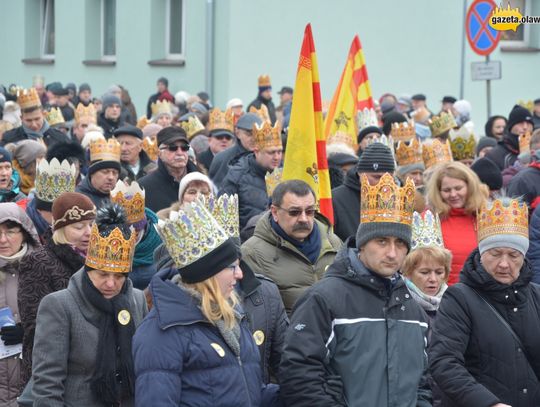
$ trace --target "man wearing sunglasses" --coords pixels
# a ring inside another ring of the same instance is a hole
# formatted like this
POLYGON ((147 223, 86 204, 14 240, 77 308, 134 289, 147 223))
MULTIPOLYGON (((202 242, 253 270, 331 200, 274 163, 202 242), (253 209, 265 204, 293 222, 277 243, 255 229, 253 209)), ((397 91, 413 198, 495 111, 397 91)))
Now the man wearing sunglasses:
POLYGON ((174 202, 178 200, 179 183, 186 174, 197 171, 197 167, 188 157, 189 145, 186 133, 183 129, 177 126, 171 126, 160 130, 157 134, 157 140, 159 151, 157 166, 156 170, 139 179, 140 186, 145 189, 146 195, 146 207, 155 212, 168 207, 174 202))
MULTIPOLYGON (((210 131, 208 141, 209 139, 209 146, 207 150, 198 155, 198 162, 204 166, 208 171, 210 168, 212 163, 215 156, 219 153, 229 148, 233 145, 234 141, 234 134, 228 129, 217 128, 210 131)), ((210 119, 210 125, 212 125, 212 116, 210 119)))
POLYGON ((290 314, 296 301, 306 289, 321 279, 326 269, 333 261, 336 254, 343 242, 332 232, 329 222, 322 216, 315 217, 317 211, 315 194, 311 188, 306 182, 299 180, 289 180, 278 184, 272 195, 272 203, 270 211, 263 214, 257 223, 253 236, 242 245, 242 258, 255 272, 266 276, 273 280, 279 288, 287 313, 290 314))

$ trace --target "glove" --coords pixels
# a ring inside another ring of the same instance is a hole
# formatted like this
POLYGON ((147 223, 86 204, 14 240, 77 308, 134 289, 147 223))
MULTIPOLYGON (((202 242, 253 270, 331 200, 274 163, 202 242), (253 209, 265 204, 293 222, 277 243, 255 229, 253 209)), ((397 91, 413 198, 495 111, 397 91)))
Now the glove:
POLYGON ((13 326, 5 326, 0 329, 0 337, 6 346, 19 344, 22 343, 23 337, 24 332, 21 324, 20 323, 13 326))

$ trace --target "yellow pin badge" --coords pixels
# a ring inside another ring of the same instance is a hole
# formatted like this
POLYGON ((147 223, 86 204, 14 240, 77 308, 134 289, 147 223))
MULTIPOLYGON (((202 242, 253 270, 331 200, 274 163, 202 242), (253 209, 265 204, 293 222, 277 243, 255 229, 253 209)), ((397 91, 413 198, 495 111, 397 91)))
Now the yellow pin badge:
POLYGON ((214 349, 219 356, 223 358, 225 356, 225 352, 224 350, 219 344, 215 343, 211 343, 212 348, 214 349))
POLYGON ((265 336, 263 331, 262 330, 258 330, 253 333, 253 337, 257 346, 259 346, 263 344, 265 339, 265 336))
POLYGON ((120 310, 118 314, 118 321, 120 324, 125 326, 126 325, 130 323, 131 317, 130 312, 124 309, 122 310, 120 310))

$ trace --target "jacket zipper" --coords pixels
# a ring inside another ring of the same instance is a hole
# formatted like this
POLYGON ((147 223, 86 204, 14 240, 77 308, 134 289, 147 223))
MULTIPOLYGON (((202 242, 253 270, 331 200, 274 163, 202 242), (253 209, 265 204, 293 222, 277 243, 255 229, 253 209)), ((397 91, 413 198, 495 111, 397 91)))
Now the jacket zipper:
POLYGON ((250 394, 245 375, 242 362, 240 356, 236 356, 242 375, 242 377, 246 391, 249 404, 247 405, 252 406, 250 394))

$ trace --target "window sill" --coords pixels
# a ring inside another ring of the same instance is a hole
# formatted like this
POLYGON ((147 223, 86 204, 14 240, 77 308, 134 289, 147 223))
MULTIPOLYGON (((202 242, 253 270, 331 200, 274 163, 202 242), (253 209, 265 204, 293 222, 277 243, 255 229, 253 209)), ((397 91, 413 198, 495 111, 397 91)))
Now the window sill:
POLYGON ((156 60, 150 60, 148 61, 148 65, 153 66, 158 66, 177 67, 181 67, 185 66, 185 60, 183 59, 158 59, 156 60))
POLYGON ((82 63, 87 66, 114 66, 116 65, 116 61, 106 60, 83 60, 82 63))
POLYGON ((501 52, 516 52, 531 53, 540 52, 540 48, 523 46, 515 47, 501 46, 500 49, 501 52))
POLYGON ((55 61, 54 58, 24 58, 26 59, 22 59, 22 63, 30 65, 53 65, 55 61))

